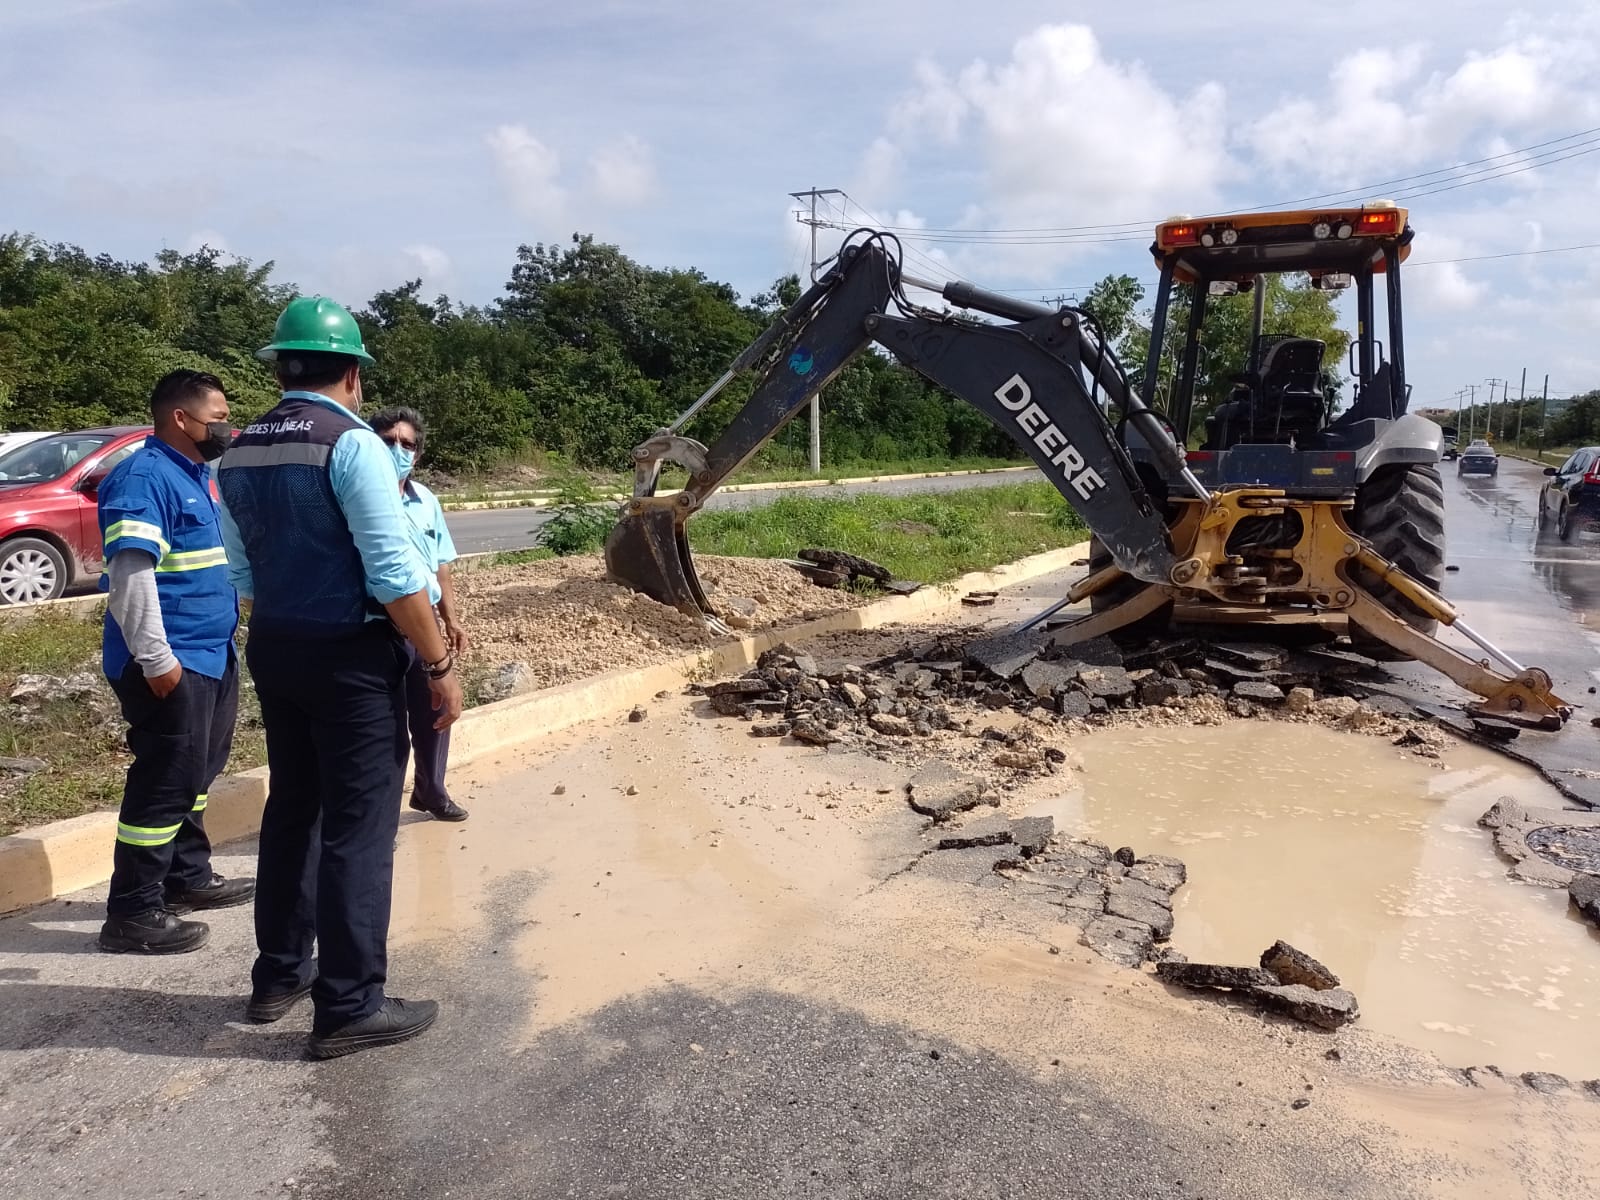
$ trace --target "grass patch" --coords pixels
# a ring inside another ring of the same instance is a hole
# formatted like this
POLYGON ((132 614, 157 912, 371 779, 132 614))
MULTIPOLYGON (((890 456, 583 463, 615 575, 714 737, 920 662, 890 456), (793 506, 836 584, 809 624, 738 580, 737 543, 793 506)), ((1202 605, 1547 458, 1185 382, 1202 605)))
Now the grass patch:
MULTIPOLYGON (((25 673, 54 676, 91 675, 95 686, 86 696, 27 706, 9 706, 0 725, 0 757, 42 759, 45 769, 21 776, 0 770, 0 834, 119 805, 128 757, 125 741, 126 728, 114 695, 100 672, 101 621, 48 612, 23 623, 0 625, 0 705, 25 673)), ((258 706, 246 672, 241 674, 238 724, 228 770, 235 773, 265 762, 265 744, 258 706)))
MULTIPOLYGON (((1004 469, 1033 465, 1021 459, 974 456, 952 459, 907 458, 897 459, 867 459, 825 463, 822 471, 813 474, 805 462, 788 461, 786 455, 767 460, 760 456, 725 480, 726 485, 823 479, 828 480, 910 474, 1004 469)), ((537 481, 511 476, 437 480, 440 499, 456 502, 517 500, 549 495, 566 481, 582 478, 598 493, 630 493, 633 486, 632 472, 580 472, 553 460, 541 467, 537 481)), ((688 473, 680 467, 668 465, 661 471, 660 488, 680 488, 687 482, 688 473)))
POLYGON ((864 495, 840 500, 790 495, 755 510, 710 512, 698 515, 688 525, 691 544, 698 553, 760 557, 793 557, 802 547, 815 546, 846 551, 880 562, 900 578, 935 584, 1037 553, 1074 544, 1085 537, 1085 528, 1052 485, 1044 483, 1025 483, 929 495, 897 496, 864 495))

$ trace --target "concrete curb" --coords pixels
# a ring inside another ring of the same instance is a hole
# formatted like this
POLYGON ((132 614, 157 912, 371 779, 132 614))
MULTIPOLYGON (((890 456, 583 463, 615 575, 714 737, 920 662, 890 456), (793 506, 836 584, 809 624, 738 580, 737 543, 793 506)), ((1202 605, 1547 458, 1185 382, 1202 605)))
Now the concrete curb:
MULTIPOLYGON (((965 591, 1011 587, 1066 568, 1087 554, 1086 542, 1043 553, 906 596, 893 596, 795 625, 776 628, 650 666, 610 672, 468 710, 452 730, 452 763, 460 765, 650 700, 657 692, 679 688, 687 681, 737 673, 752 665, 762 652, 781 641, 803 639, 831 632, 867 630, 890 624, 934 621, 961 610, 960 597, 965 591)), ((0 915, 40 904, 63 894, 102 884, 109 879, 117 813, 95 812, 0 838, 0 915)), ((268 771, 263 767, 238 775, 222 776, 211 786, 206 813, 206 828, 216 846, 256 835, 267 793, 268 771)))
MULTIPOLYGON (((873 483, 883 483, 996 474, 1010 474, 1038 470, 1033 464, 1012 467, 971 469, 934 472, 897 474, 831 479, 812 479, 729 485, 717 489, 722 493, 773 491, 873 483)), ((553 498, 542 496, 530 496, 524 499, 462 501, 452 502, 442 495, 439 502, 446 512, 474 511, 490 509, 531 508, 549 507, 555 502, 553 498)), ((596 499, 601 502, 621 502, 631 498, 627 493, 601 493, 596 499)), ((675 495, 680 489, 664 489, 655 494, 663 496, 675 495)))

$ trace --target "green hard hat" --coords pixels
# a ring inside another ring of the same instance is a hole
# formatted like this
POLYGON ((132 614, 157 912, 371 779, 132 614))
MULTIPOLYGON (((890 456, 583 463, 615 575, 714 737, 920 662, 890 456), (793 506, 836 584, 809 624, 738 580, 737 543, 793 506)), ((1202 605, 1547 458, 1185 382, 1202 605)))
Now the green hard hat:
POLYGON ((349 311, 333 300, 320 296, 302 296, 290 301, 276 322, 273 342, 255 353, 257 358, 274 362, 280 352, 304 351, 346 355, 355 358, 364 365, 373 365, 374 359, 366 352, 359 327, 349 311))

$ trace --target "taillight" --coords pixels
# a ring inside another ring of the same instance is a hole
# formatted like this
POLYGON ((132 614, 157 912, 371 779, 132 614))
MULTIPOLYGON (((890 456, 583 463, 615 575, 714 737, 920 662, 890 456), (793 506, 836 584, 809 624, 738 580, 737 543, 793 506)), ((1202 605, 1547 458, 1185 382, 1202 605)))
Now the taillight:
POLYGON ((1584 477, 1583 482, 1586 484, 1600 486, 1600 461, 1596 462, 1595 466, 1591 467, 1584 477))

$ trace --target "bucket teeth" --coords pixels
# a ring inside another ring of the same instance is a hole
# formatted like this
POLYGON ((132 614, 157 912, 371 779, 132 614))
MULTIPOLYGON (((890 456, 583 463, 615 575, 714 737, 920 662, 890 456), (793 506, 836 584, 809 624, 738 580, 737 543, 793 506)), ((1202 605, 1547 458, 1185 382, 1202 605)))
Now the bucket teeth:
POLYGON ((705 622, 715 632, 727 632, 705 595, 694 567, 680 508, 667 499, 658 501, 653 498, 634 502, 612 530, 604 547, 608 578, 705 622))

